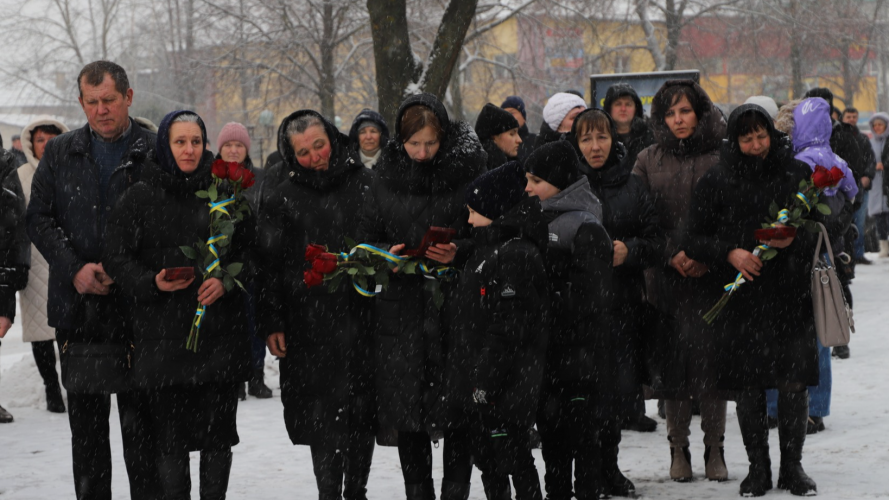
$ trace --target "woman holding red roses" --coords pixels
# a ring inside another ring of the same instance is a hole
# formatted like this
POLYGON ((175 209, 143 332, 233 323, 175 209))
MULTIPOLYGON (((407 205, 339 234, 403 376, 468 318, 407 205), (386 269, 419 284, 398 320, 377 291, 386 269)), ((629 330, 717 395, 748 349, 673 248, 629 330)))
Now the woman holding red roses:
POLYGON ((267 266, 259 299, 259 327, 272 354, 280 358, 280 381, 285 423, 292 444, 309 445, 320 499, 364 499, 372 458, 376 427, 373 373, 372 337, 368 327, 371 301, 356 294, 345 279, 335 291, 319 285, 323 274, 335 270, 336 258, 324 250, 348 251, 345 240, 358 234, 359 215, 373 177, 373 171, 364 167, 348 144, 348 138, 314 110, 300 110, 283 119, 278 132, 278 150, 284 158, 265 173, 261 209, 263 245, 267 266))
MULTIPOLYGON (((133 331, 131 380, 136 386, 149 389, 152 401, 150 414, 158 441, 157 463, 166 498, 189 498, 191 488, 189 452, 200 450, 200 489, 202 498, 224 499, 232 463, 232 447, 239 442, 236 425, 237 383, 245 381, 250 363, 243 293, 237 286, 226 293, 222 280, 215 278, 201 280, 202 266, 194 271, 196 278, 167 280, 167 268, 196 266, 179 248, 209 238, 210 214, 206 199, 195 195, 214 184, 212 173, 213 155, 205 150, 206 133, 202 120, 191 111, 178 111, 168 114, 159 125, 155 161, 145 164, 140 181, 125 193, 107 221, 105 268, 124 293, 134 296, 136 303, 131 312, 133 331), (195 317, 196 300, 207 308, 200 327, 201 346, 197 352, 186 349, 186 340, 195 317)), ((238 279, 249 280, 254 273, 258 243, 254 219, 249 216, 236 224, 225 257, 227 261, 244 263, 238 279)))
MULTIPOLYGON (((708 330, 717 342, 718 388, 737 392, 737 414, 750 465, 748 476, 740 484, 742 496, 760 496, 773 487, 768 445, 765 389, 776 388, 779 392, 779 435, 781 458, 777 486, 796 495, 808 494, 816 489, 815 483, 806 475, 800 463, 808 415, 806 386, 818 383, 818 360, 809 276, 817 236, 801 229, 791 238, 763 242, 779 251, 776 258, 764 262, 752 252, 758 244, 753 233, 769 215, 771 202, 787 207, 797 192, 800 182, 813 174, 806 164, 795 159, 788 137, 775 129, 767 112, 757 105, 746 104, 737 108, 729 117, 727 142, 723 145, 719 163, 707 172, 696 186, 688 218, 688 231, 684 247, 689 257, 708 266, 710 272, 701 282, 702 289, 712 291, 709 303, 715 303, 722 294, 724 285, 739 272, 748 280, 734 295, 708 330)), ((807 216, 815 219, 817 211, 807 216)))
MULTIPOLYGON (((398 445, 407 498, 411 500, 430 500, 436 497, 432 476, 431 434, 444 432, 444 475, 440 499, 466 499, 472 469, 469 428, 471 408, 457 408, 452 412, 442 409, 465 399, 464 394, 449 394, 449 387, 443 387, 445 367, 449 363, 447 346, 456 341, 445 336, 450 285, 442 282, 445 304, 439 309, 436 305, 422 275, 392 276, 388 289, 375 298, 377 396, 380 426, 398 431, 398 445)), ((430 93, 408 97, 398 110, 395 126, 395 139, 384 146, 374 171, 377 175, 364 208, 358 239, 395 253, 419 246, 425 233, 432 226, 457 229, 456 241, 447 245, 437 244, 424 257, 440 263, 452 264, 470 253, 468 215, 463 198, 468 184, 485 171, 485 152, 469 124, 450 120, 444 106, 430 93)))

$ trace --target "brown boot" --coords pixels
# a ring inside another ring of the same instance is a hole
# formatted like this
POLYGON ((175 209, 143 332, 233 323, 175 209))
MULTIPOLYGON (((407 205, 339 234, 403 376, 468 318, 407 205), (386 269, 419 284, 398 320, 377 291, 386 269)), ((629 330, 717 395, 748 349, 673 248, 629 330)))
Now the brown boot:
POLYGON ((724 451, 723 447, 707 446, 704 455, 706 474, 707 479, 711 481, 717 481, 721 482, 728 480, 728 473, 724 458, 724 451))
POLYGON ((693 477, 691 465, 691 456, 688 447, 671 447, 671 459, 670 476, 673 481, 680 482, 689 482, 693 480, 693 477))

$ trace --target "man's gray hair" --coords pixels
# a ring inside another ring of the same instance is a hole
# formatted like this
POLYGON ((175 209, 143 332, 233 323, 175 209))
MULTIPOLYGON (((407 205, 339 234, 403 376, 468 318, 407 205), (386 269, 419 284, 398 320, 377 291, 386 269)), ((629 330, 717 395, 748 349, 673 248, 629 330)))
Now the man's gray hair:
POLYGON ((285 132, 286 136, 289 138, 297 134, 303 133, 309 128, 313 126, 321 126, 327 133, 323 122, 317 115, 306 114, 296 119, 289 123, 285 132))

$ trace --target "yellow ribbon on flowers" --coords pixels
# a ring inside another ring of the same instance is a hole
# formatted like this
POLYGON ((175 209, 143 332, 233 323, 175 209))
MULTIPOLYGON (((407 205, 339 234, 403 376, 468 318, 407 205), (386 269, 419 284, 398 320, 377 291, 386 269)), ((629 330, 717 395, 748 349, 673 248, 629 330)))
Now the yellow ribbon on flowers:
POLYGON ((211 209, 210 210, 211 215, 214 211, 218 211, 227 214, 225 215, 230 215, 226 208, 224 208, 236 202, 236 199, 233 197, 229 198, 229 199, 214 203, 208 203, 208 205, 211 209))
POLYGON ((212 237, 207 240, 208 250, 218 259, 219 257, 218 250, 215 246, 214 243, 226 238, 228 237, 222 234, 219 235, 212 237))

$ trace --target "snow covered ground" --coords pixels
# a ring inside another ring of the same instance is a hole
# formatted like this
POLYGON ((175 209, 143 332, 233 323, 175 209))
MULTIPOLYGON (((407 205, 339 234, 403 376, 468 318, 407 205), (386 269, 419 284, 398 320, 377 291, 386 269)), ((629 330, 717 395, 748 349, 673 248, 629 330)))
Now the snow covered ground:
MULTIPOLYGON (((857 330, 851 345, 852 359, 833 362, 834 385, 832 415, 824 420, 828 430, 807 439, 803 463, 808 473, 818 482, 820 499, 889 498, 889 398, 886 390, 889 379, 889 300, 889 284, 889 260, 884 259, 875 266, 858 266, 858 277, 853 285, 857 330)), ((0 403, 14 414, 15 423, 0 425, 0 500, 74 498, 71 467, 70 434, 67 416, 46 413, 42 384, 27 344, 21 343, 21 330, 15 325, 0 349, 0 403)), ((239 405, 239 433, 242 441, 236 448, 229 491, 230 499, 317 499, 308 447, 292 447, 286 435, 277 388, 277 366, 271 358, 267 359, 266 379, 276 391, 274 400, 249 399, 239 405)), ((619 461, 625 474, 635 482, 640 498, 691 499, 738 498, 738 483, 746 475, 747 465, 733 404, 729 405, 725 454, 731 480, 725 483, 712 483, 703 479, 703 446, 698 417, 693 421, 692 460, 697 481, 690 484, 672 483, 668 478, 669 456, 664 423, 660 418, 657 432, 648 434, 625 432, 619 461)), ((405 498, 396 449, 376 447, 368 497, 375 500, 405 498)), ((128 498, 116 409, 112 410, 113 487, 115 498, 128 498)), ((479 476, 476 470, 470 499, 484 499, 479 476)), ((774 475, 778 465, 777 432, 772 432, 771 449, 774 475)), ((193 454, 193 498, 198 498, 197 455, 193 454)), ((435 451, 436 485, 441 477, 441 449, 435 451)), ((767 497, 791 498, 790 494, 774 490, 767 497)), ((543 468, 539 450, 534 453, 543 480, 543 468)), ((648 415, 656 418, 654 402, 648 402, 648 415)))

